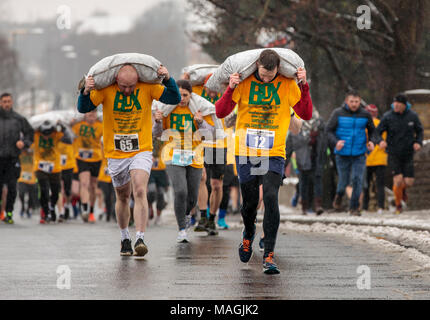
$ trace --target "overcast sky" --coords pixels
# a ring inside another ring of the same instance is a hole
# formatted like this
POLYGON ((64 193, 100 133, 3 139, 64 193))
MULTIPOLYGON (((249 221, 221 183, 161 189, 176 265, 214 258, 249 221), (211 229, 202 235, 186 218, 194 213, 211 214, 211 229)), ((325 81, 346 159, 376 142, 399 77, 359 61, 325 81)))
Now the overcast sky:
MULTIPOLYGON (((2 12, 1 17, 6 20, 18 22, 33 22, 39 19, 53 18, 58 17, 58 8, 63 5, 69 6, 71 10, 71 22, 83 20, 96 10, 100 10, 114 16, 129 17, 133 19, 140 15, 144 10, 149 8, 155 4, 160 2, 160 0, 127 0, 123 1, 113 0, 41 0, 37 1, 33 0, 0 0, 0 9, 2 12)), ((176 1, 184 2, 184 0, 173 0, 176 1)))

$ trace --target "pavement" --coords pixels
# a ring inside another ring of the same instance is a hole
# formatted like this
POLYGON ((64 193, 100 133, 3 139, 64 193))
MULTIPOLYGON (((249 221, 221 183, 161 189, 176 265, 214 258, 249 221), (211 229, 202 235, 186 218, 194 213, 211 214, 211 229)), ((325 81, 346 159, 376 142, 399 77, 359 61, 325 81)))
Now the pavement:
MULTIPOLYGON (((149 227, 144 237, 150 252, 143 258, 119 256, 119 230, 115 224, 98 220, 93 226, 78 220, 60 224, 40 225, 35 217, 29 220, 17 217, 14 225, 0 224, 0 299, 179 299, 188 300, 237 299, 241 300, 284 299, 430 299, 430 278, 427 273, 420 271, 414 272, 415 264, 397 253, 365 242, 342 235, 286 229, 279 229, 275 258, 281 270, 281 275, 268 276, 262 273, 262 253, 258 251, 257 240, 254 244, 254 255, 248 264, 240 263, 237 252, 241 234, 240 216, 226 216, 232 226, 232 230, 220 230, 220 236, 210 237, 205 234, 191 233, 189 244, 176 244, 177 233, 175 220, 171 208, 163 213, 163 225, 149 227)), ((261 226, 259 222, 257 239, 261 232, 261 226)))

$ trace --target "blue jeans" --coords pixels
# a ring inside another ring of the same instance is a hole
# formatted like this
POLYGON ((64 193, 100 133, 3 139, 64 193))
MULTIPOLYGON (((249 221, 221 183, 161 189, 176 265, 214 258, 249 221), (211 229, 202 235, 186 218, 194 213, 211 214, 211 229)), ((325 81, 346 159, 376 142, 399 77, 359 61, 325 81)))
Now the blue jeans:
POLYGON ((346 156, 336 155, 336 163, 338 175, 339 178, 336 192, 339 196, 343 196, 346 188, 351 182, 353 190, 352 195, 350 201, 350 209, 354 210, 359 208, 359 199, 362 191, 363 185, 364 172, 366 165, 366 158, 364 154, 359 156, 346 156))

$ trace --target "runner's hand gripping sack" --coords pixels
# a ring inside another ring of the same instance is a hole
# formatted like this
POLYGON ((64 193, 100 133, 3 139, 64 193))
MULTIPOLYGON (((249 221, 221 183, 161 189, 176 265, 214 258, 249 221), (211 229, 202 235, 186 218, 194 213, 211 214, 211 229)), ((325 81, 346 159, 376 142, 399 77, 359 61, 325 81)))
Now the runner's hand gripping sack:
POLYGON ((202 64, 197 64, 183 68, 182 73, 187 73, 189 76, 189 82, 190 80, 192 86, 203 85, 205 80, 208 75, 212 73, 219 67, 218 65, 202 64))
MULTIPOLYGON (((206 87, 213 91, 222 92, 224 86, 229 84, 230 75, 234 73, 239 73, 242 81, 254 73, 257 69, 256 63, 262 51, 267 49, 254 49, 251 50, 240 52, 229 57, 217 68, 206 84, 206 87)), ((279 54, 280 58, 280 64, 279 73, 288 78, 296 78, 296 72, 299 67, 304 67, 304 62, 295 52, 289 49, 281 48, 269 48, 279 54)))

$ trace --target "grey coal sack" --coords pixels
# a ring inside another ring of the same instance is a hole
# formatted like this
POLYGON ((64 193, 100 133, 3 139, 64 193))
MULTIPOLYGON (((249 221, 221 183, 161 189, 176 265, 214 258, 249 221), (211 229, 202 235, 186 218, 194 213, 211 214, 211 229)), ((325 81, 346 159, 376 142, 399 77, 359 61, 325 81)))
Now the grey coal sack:
POLYGON ((183 74, 187 73, 189 76, 189 80, 192 86, 194 86, 203 85, 205 80, 208 75, 214 72, 219 66, 220 65, 202 64, 196 64, 183 68, 182 71, 183 74))
MULTIPOLYGON (((161 64, 161 62, 149 55, 138 53, 119 53, 102 59, 90 68, 86 76, 93 76, 95 83, 95 89, 103 89, 115 83, 117 74, 120 68, 125 65, 128 64, 132 65, 137 71, 140 82, 153 83, 161 83, 163 79, 159 77, 157 71, 161 64)), ((77 89, 80 89, 83 87, 85 79, 81 79, 77 89)))
MULTIPOLYGON (((241 80, 245 79, 254 73, 257 69, 256 63, 262 51, 268 48, 256 49, 240 52, 230 56, 217 68, 206 84, 209 89, 218 92, 222 92, 226 85, 228 85, 230 75, 236 72, 240 74, 241 80)), ((279 73, 288 78, 296 78, 296 72, 299 67, 304 67, 304 62, 297 53, 289 49, 281 48, 269 48, 272 50, 276 51, 281 59, 279 73)))

